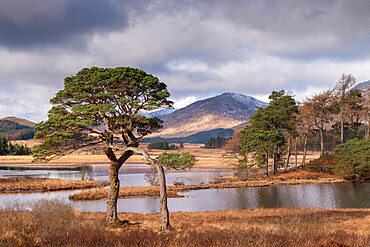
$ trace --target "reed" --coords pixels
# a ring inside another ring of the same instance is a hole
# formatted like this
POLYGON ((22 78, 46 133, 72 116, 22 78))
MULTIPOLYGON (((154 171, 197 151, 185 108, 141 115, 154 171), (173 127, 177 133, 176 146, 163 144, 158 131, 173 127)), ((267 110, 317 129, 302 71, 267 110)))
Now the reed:
POLYGON ((152 214, 119 213, 120 218, 126 219, 130 222, 121 228, 107 228, 104 213, 83 213, 74 211, 69 204, 56 200, 52 201, 42 200, 32 205, 29 211, 25 210, 24 206, 15 204, 0 211, 0 246, 176 246, 303 246, 367 246, 370 241, 370 231, 368 227, 370 222, 370 209, 338 209, 334 210, 292 209, 257 209, 186 213, 186 212, 171 213, 173 230, 167 233, 160 232, 160 214, 152 214))
POLYGON ((15 192, 41 192, 62 190, 83 189, 103 187, 109 185, 109 182, 105 181, 69 180, 65 180, 42 178, 6 178, 4 179, 0 179, 0 192, 4 193, 15 192))

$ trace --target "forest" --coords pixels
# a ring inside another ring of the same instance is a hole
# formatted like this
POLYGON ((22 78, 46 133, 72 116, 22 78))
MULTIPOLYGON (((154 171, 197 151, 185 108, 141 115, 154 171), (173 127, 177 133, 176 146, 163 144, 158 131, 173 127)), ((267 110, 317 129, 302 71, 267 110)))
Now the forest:
POLYGON ((31 154, 31 150, 25 145, 13 144, 7 139, 3 136, 0 136, 0 155, 5 155, 9 154, 12 155, 26 155, 31 154))

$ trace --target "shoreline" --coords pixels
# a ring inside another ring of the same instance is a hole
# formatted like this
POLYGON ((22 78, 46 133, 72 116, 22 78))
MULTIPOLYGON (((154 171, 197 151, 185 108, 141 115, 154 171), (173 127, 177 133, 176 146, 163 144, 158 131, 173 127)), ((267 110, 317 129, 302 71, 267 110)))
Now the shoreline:
MULTIPOLYGON (((261 178, 245 181, 236 180, 234 176, 219 177, 214 183, 193 185, 167 185, 168 198, 184 197, 177 192, 182 192, 194 190, 219 189, 226 188, 267 187, 265 186, 283 185, 316 184, 338 183, 355 182, 353 181, 344 179, 331 174, 310 171, 297 168, 293 168, 290 170, 284 171, 275 176, 263 179, 261 178)), ((109 181, 70 180, 66 180, 45 178, 2 178, 0 181, 0 193, 21 193, 44 192, 68 190, 93 189, 71 195, 69 199, 76 200, 98 200, 107 198, 109 188, 103 188, 109 185, 109 181)), ((120 191, 119 198, 124 198, 142 196, 159 196, 159 186, 138 186, 134 187, 120 187, 120 191)))
MULTIPOLYGON (((288 185, 311 184, 343 183, 348 182, 352 182, 347 180, 336 178, 321 178, 317 179, 280 180, 274 180, 266 181, 268 180, 245 181, 232 182, 222 183, 204 184, 194 185, 181 185, 177 186, 171 185, 167 185, 168 198, 173 198, 184 197, 183 195, 179 195, 178 192, 184 192, 194 190, 219 189, 235 188, 258 187, 263 187, 279 185, 288 185)), ((120 187, 119 198, 125 198, 141 196, 159 196, 159 186, 139 186, 137 187, 120 187)), ((97 200, 106 199, 108 194, 109 189, 105 188, 101 188, 96 190, 84 191, 71 195, 69 199, 78 201, 79 200, 97 200)))

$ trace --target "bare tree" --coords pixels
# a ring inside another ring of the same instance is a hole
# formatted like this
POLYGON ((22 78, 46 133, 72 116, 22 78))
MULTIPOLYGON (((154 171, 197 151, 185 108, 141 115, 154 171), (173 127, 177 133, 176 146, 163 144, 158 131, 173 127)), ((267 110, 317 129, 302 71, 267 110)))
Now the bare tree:
POLYGON ((347 95, 351 87, 355 85, 356 83, 356 79, 351 74, 345 75, 347 74, 342 74, 342 75, 338 82, 337 83, 334 91, 336 99, 338 103, 340 114, 340 131, 341 135, 340 139, 342 144, 344 141, 344 121, 346 109, 346 104, 348 96, 347 95))
POLYGON ((303 151, 302 166, 306 165, 305 164, 306 155, 307 151, 307 144, 308 140, 314 132, 313 128, 314 122, 314 115, 311 110, 312 109, 312 105, 304 101, 303 105, 299 106, 298 124, 297 129, 298 134, 303 138, 303 151))
POLYGON ((332 116, 331 106, 333 101, 333 90, 329 90, 322 92, 324 93, 314 95, 311 99, 306 100, 305 104, 310 115, 313 121, 313 130, 318 131, 320 136, 321 154, 324 154, 324 137, 325 133, 324 133, 328 123, 333 119, 332 116))

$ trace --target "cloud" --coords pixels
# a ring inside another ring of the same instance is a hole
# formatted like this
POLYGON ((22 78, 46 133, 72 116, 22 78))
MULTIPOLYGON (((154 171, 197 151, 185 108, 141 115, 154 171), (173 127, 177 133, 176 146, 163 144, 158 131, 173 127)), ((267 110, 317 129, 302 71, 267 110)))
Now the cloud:
POLYGON ((50 46, 59 46, 71 48, 79 48, 88 42, 88 36, 96 32, 108 32, 117 29, 122 29, 127 26, 130 13, 129 6, 133 5, 134 1, 125 1, 126 4, 121 6, 112 1, 88 0, 67 0, 63 1, 55 0, 35 0, 31 1, 25 0, 16 1, 10 0, 3 0, 0 4, 0 45, 15 49, 23 49, 31 47, 50 46))
POLYGON ((315 58, 325 56, 331 56, 339 58, 343 57, 346 59, 353 57, 361 57, 369 55, 369 45, 363 46, 364 42, 368 41, 370 36, 370 30, 367 28, 370 23, 370 17, 367 10, 370 9, 370 2, 365 0, 352 1, 340 0, 322 1, 318 0, 308 1, 281 0, 277 1, 263 1, 253 0, 245 2, 235 1, 231 3, 220 0, 216 3, 212 3, 212 9, 237 26, 240 31, 241 38, 247 44, 251 45, 262 52, 273 53, 278 55, 308 58, 315 58))
POLYGON ((76 74, 81 68, 94 66, 107 67, 128 66, 140 68, 156 76, 167 84, 173 99, 180 104, 230 91, 254 96, 265 100, 272 90, 292 90, 301 99, 321 90, 334 86, 342 73, 352 73, 359 82, 369 80, 370 52, 370 17, 368 13, 370 2, 366 0, 350 1, 343 0, 309 1, 279 0, 275 1, 259 0, 240 1, 206 0, 164 1, 152 0, 103 1, 95 0, 33 0, 2 0, 0 6, 0 116, 21 114, 26 105, 29 113, 36 119, 46 116, 50 98, 61 88, 65 77, 76 74))
POLYGON ((52 87, 48 87, 30 84, 20 82, 18 83, 9 83, 5 85, 1 85, 0 98, 0 118, 10 116, 14 116, 18 117, 25 118, 32 121, 38 122, 46 119, 48 110, 52 107, 48 102, 50 98, 53 97, 56 90, 56 88, 52 87))

